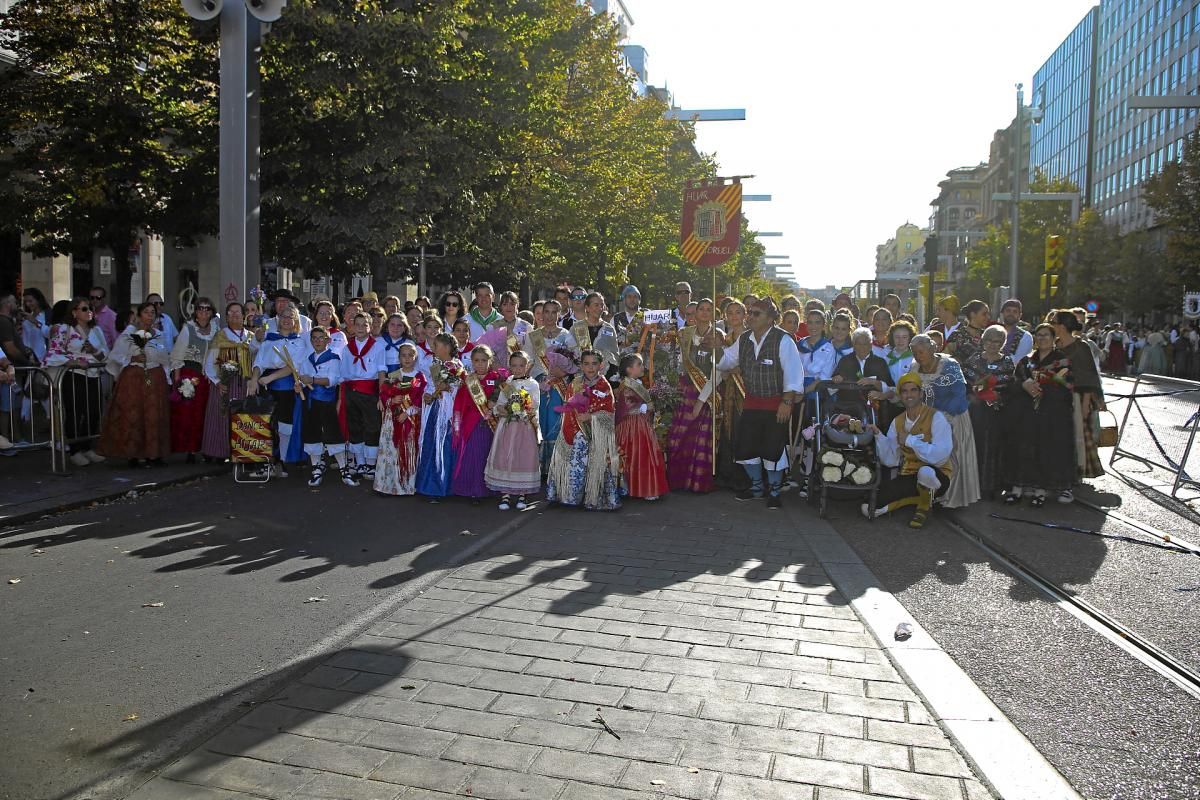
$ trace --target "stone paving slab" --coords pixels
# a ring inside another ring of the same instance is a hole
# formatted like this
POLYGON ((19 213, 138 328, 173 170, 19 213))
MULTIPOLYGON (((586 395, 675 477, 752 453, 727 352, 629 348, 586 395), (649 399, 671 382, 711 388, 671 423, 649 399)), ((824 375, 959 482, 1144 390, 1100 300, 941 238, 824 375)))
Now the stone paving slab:
POLYGON ((320 665, 142 787, 132 798, 319 798, 587 800, 747 800, 885 797, 966 800, 991 796, 892 665, 784 515, 769 513, 758 504, 734 505, 726 496, 681 496, 656 505, 630 503, 620 514, 602 515, 551 509, 475 561, 454 571, 320 665))

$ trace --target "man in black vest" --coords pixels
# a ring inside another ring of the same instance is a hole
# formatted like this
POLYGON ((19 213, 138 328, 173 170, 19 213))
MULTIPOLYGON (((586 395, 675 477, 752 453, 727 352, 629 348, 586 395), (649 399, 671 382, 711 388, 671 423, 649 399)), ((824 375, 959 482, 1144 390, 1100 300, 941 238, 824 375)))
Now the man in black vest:
POLYGON ((799 402, 804 392, 804 369, 794 338, 776 325, 780 311, 769 297, 751 303, 748 313, 749 329, 730 347, 726 349, 718 367, 724 373, 740 367, 746 391, 742 414, 737 420, 734 437, 734 456, 750 476, 751 488, 737 494, 737 499, 745 501, 767 497, 768 509, 780 509, 784 470, 788 469, 788 424, 794 403, 799 402))

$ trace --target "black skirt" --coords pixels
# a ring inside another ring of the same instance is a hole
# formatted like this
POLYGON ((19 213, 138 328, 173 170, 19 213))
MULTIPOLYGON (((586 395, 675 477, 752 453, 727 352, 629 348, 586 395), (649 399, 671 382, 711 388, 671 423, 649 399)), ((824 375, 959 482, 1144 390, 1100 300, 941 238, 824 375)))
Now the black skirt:
POLYGON ((737 423, 734 446, 736 460, 740 462, 760 459, 770 462, 778 462, 784 457, 788 441, 788 424, 776 421, 776 411, 743 409, 737 423))

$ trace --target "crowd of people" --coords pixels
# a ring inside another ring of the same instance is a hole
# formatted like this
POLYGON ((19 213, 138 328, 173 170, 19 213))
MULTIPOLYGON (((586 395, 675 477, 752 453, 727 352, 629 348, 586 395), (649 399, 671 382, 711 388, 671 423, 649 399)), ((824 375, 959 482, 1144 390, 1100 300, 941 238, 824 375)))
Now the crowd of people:
POLYGON ((914 506, 913 527, 922 526, 936 503, 952 508, 999 496, 1006 503, 1071 502, 1078 481, 1104 473, 1097 454, 1097 411, 1104 408, 1100 368, 1121 369, 1125 342, 1115 324, 1099 343, 1083 333, 1089 321, 1083 309, 1058 310, 1029 326, 1019 300, 1007 300, 995 316, 985 302, 943 298, 931 323, 921 329, 894 294, 863 310, 843 293, 830 305, 788 297, 694 298, 690 284, 679 282, 668 313, 648 314, 637 286, 625 286, 613 310, 602 293, 568 285, 523 310, 515 292, 496 293, 488 283, 412 302, 368 293, 339 307, 324 298, 307 305, 285 290, 263 300, 217 305, 200 297, 180 326, 162 311, 162 298, 154 294, 122 318, 107 306, 104 289, 49 307, 36 289, 0 300, 0 339, 6 408, 37 402, 12 367, 38 364, 60 370, 70 462, 80 468, 109 459, 154 466, 173 453, 219 462, 230 458, 230 409, 253 397, 268 397, 276 454, 260 475, 285 478, 302 465, 309 487, 321 487, 330 468, 345 486, 367 485, 382 494, 494 499, 501 509, 524 509, 536 494, 565 505, 613 511, 628 497, 654 501, 673 491, 708 492, 720 487, 774 510, 790 487, 803 497, 816 462, 806 433, 815 425, 813 396, 839 384, 856 385, 870 410, 863 416, 881 464, 896 471, 882 480, 876 516, 914 506), (661 386, 669 366, 674 386, 661 386))
POLYGON ((1104 370, 1117 374, 1150 374, 1194 380, 1200 379, 1200 322, 1159 326, 1132 326, 1127 328, 1119 321, 1102 326, 1093 321, 1086 330, 1085 337, 1102 349, 1104 370))

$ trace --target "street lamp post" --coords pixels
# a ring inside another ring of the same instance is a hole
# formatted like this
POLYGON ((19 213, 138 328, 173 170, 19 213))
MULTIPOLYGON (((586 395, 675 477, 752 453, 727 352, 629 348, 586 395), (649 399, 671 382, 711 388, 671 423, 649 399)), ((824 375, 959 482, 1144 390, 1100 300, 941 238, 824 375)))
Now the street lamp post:
POLYGON ((246 297, 250 278, 257 284, 259 271, 259 56, 264 25, 279 19, 287 0, 181 0, 185 11, 194 19, 205 21, 220 18, 219 167, 219 285, 227 303, 246 297))

